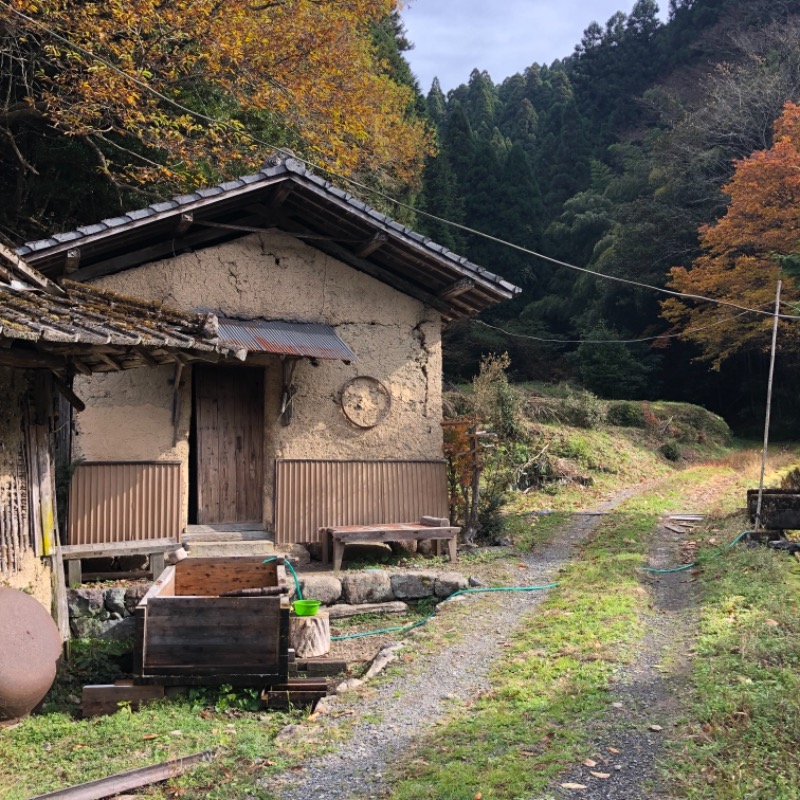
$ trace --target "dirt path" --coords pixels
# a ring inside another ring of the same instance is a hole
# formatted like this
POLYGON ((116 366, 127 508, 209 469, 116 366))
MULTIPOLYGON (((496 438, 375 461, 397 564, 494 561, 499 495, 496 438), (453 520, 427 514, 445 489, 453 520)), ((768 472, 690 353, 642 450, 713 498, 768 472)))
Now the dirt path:
MULTIPOLYGON (((543 593, 510 594, 468 596, 462 602, 471 604, 469 636, 427 660, 421 668, 367 690, 355 706, 348 698, 337 698, 331 713, 322 718, 323 733, 332 733, 344 723, 355 725, 331 754, 305 763, 304 769, 285 773, 263 782, 263 786, 286 800, 344 800, 348 798, 372 798, 384 796, 387 788, 383 775, 386 766, 405 752, 445 714, 450 704, 468 700, 489 687, 488 676, 492 663, 518 618, 541 602, 543 593), (346 708, 356 713, 336 719, 336 713, 346 708)), ((555 540, 526 558, 526 569, 519 572, 519 585, 541 585, 556 581, 560 569, 600 523, 601 517, 578 516, 555 540)), ((648 487, 641 485, 619 494, 596 510, 608 511, 648 487)))
MULTIPOLYGON (((692 637, 695 629, 695 608, 696 594, 690 571, 642 577, 651 592, 652 607, 644 620, 647 632, 634 660, 620 671, 609 699, 609 712, 592 728, 593 752, 590 758, 596 765, 575 767, 554 782, 553 793, 557 796, 579 797, 583 800, 669 800, 671 794, 658 772, 656 764, 676 724, 681 708, 682 690, 688 675, 692 637), (587 786, 585 790, 565 790, 559 787, 563 782, 587 786), (606 778, 593 777, 592 772, 610 776, 606 778)), ((649 565, 656 568, 668 568, 680 563, 680 550, 687 537, 658 526, 650 536, 649 565)))

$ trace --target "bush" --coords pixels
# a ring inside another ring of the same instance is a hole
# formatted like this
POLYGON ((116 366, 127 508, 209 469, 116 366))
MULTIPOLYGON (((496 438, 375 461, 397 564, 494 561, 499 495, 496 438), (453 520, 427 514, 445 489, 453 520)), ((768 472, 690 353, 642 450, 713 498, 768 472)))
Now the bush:
POLYGON ((645 428, 646 426, 644 411, 641 403, 630 401, 615 401, 608 404, 607 418, 608 424, 624 427, 632 427, 645 428))
POLYGON ((567 396, 563 403, 565 421, 575 426, 590 429, 599 427, 605 422, 607 413, 606 404, 595 395, 588 391, 582 389, 578 390, 569 389, 567 396))
POLYGON ((676 462, 680 460, 682 454, 680 447, 676 441, 668 441, 661 445, 659 449, 662 455, 669 461, 676 462))

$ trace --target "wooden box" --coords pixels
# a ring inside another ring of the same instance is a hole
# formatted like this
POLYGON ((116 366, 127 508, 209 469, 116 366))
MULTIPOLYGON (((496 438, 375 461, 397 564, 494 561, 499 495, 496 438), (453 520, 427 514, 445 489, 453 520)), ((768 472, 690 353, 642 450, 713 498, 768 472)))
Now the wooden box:
MULTIPOLYGON (((800 493, 795 490, 765 489, 762 497, 761 520, 761 527, 770 530, 795 530, 800 529, 800 493)), ((747 490, 747 503, 750 520, 754 525, 759 491, 757 489, 747 490)))
POLYGON ((210 685, 261 686, 286 680, 288 675, 289 605, 288 595, 248 597, 223 597, 219 595, 242 589, 286 586, 286 577, 282 559, 264 564, 261 557, 188 558, 166 568, 136 608, 136 640, 134 669, 136 683, 156 683, 166 685, 210 685))

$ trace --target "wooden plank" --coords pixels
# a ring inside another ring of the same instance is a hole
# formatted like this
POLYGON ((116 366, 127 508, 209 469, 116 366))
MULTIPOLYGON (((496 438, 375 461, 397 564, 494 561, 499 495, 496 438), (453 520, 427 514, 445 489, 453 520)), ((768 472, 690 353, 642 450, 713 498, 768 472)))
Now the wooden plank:
POLYGON ((39 506, 42 528, 42 555, 48 556, 53 554, 57 541, 55 509, 54 478, 49 432, 45 424, 36 426, 37 452, 39 467, 39 506))
POLYGON ((217 400, 213 384, 209 377, 211 371, 196 366, 193 370, 194 375, 197 446, 197 520, 200 524, 217 521, 219 510, 219 497, 217 476, 219 469, 217 420, 217 400))
POLYGON ((81 709, 84 718, 115 713, 120 707, 120 703, 125 703, 135 710, 145 701, 164 698, 164 690, 162 686, 137 686, 130 682, 121 682, 116 684, 94 685, 83 686, 81 709))
POLYGON ((311 659, 296 659, 296 669, 307 674, 309 677, 318 676, 333 676, 347 671, 348 667, 348 663, 346 660, 326 657, 320 657, 311 659))
POLYGON ((211 668, 217 670, 224 667, 229 671, 268 671, 271 666, 277 667, 280 640, 279 636, 281 607, 280 598, 225 598, 185 597, 163 598, 155 597, 148 602, 145 629, 145 654, 143 666, 145 672, 150 673, 159 670, 171 671, 193 669, 198 672, 211 668))
POLYGON ((134 681, 137 685, 159 685, 167 687, 210 686, 217 686, 228 685, 236 687, 249 687, 261 689, 274 683, 284 680, 286 676, 277 671, 255 670, 251 672, 234 673, 224 668, 216 671, 211 668, 204 670, 202 674, 196 674, 191 667, 182 671, 178 670, 174 673, 165 672, 154 674, 147 673, 135 676, 134 681))
POLYGON ((213 751, 205 751, 151 766, 128 771, 104 778, 35 797, 30 800, 100 800, 181 775, 199 763, 211 760, 213 756, 213 751))
POLYGON ((53 577, 53 598, 54 618, 57 625, 62 642, 67 642, 71 636, 69 617, 69 612, 64 574, 64 564, 61 555, 61 547, 57 545, 52 559, 51 566, 53 577))
POLYGON ((392 530, 379 531, 367 530, 342 533, 334 530, 332 534, 334 541, 338 540, 345 543, 366 542, 385 542, 415 540, 451 539, 457 536, 459 528, 431 528, 420 530, 392 530))
MULTIPOLYGON (((80 586, 83 580, 82 573, 81 563, 80 559, 72 559, 67 562, 68 576, 68 583, 70 588, 76 588, 80 586)), ((62 562, 63 560, 63 553, 62 555, 62 562)))
POLYGON ((150 569, 153 579, 155 579, 164 571, 165 565, 165 559, 163 550, 156 552, 151 552, 149 558, 150 569))
POLYGON ((176 568, 179 565, 171 565, 166 567, 160 576, 156 580, 139 602, 138 606, 146 606, 154 598, 174 596, 175 590, 176 568))
POLYGON ((143 555, 175 547, 178 543, 176 538, 168 537, 144 541, 115 542, 100 544, 76 545, 69 545, 62 547, 62 553, 64 560, 87 558, 94 558, 110 556, 143 555))
POLYGON ((189 558, 176 565, 178 571, 176 575, 176 595, 216 595, 237 589, 279 585, 277 574, 278 561, 272 561, 264 564, 264 557, 223 557, 219 558, 198 559, 189 558))

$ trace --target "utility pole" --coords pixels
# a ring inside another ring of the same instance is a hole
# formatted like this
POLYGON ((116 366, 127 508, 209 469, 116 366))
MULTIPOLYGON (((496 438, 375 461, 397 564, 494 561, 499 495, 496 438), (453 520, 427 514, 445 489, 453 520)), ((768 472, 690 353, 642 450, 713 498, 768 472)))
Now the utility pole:
POLYGON ((763 449, 759 488, 755 518, 755 533, 758 533, 761 525, 761 515, 765 474, 771 412, 772 396, 778 325, 780 309, 780 301, 782 281, 778 280, 777 287, 773 328, 767 396, 763 449))

